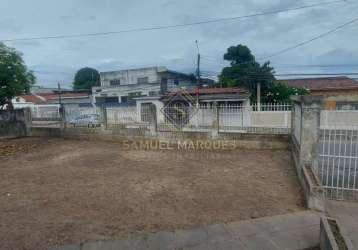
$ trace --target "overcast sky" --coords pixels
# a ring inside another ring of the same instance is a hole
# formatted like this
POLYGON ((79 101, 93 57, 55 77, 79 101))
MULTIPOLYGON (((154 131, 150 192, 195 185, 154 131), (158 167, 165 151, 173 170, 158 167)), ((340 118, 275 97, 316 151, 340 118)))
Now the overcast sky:
MULTIPOLYGON (((221 70, 224 64, 222 57, 228 46, 242 44, 248 45, 257 58, 269 55, 279 50, 309 39, 314 36, 329 30, 358 16, 358 2, 354 0, 345 2, 290 12, 238 20, 165 30, 149 31, 106 36, 73 38, 57 40, 45 40, 10 42, 5 43, 23 52, 25 61, 29 68, 35 71, 39 85, 53 87, 58 82, 69 86, 77 69, 87 66, 96 68, 100 71, 108 71, 138 67, 162 65, 174 70, 188 72, 195 72, 196 49, 195 40, 199 40, 201 53, 203 54, 202 67, 203 73, 213 75, 221 70)), ((104 32, 136 28, 187 23, 225 17, 232 17, 323 2, 316 0, 163 0, 45 0, 28 1, 20 0, 0 0, 1 11, 0 20, 0 40, 28 37, 104 32)), ((270 59, 277 73, 304 72, 358 72, 358 22, 331 35, 292 51, 270 59), (296 65, 323 65, 335 65, 334 66, 322 67, 313 66, 309 67, 296 65)))

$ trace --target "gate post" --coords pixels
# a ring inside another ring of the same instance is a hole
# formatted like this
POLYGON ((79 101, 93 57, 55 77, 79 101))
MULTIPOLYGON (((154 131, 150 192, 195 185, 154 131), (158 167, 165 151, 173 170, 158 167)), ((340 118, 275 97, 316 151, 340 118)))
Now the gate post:
POLYGON ((294 105, 292 116, 292 152, 298 176, 305 195, 306 203, 309 208, 316 209, 321 211, 325 211, 324 198, 324 194, 320 188, 320 184, 318 178, 317 178, 319 150, 320 128, 320 115, 323 105, 323 96, 295 96, 290 98, 293 101, 294 105))
POLYGON ((156 105, 152 104, 149 107, 150 126, 150 135, 152 136, 156 136, 157 134, 157 118, 156 105))
POLYGON ((103 127, 106 131, 108 128, 107 114, 107 110, 104 104, 103 106, 102 104, 101 109, 101 113, 103 125, 103 127))
POLYGON ((217 102, 214 102, 213 105, 213 112, 214 117, 212 126, 211 131, 211 135, 212 139, 214 139, 218 138, 219 134, 220 126, 220 113, 219 108, 217 102))
POLYGON ((302 99, 302 106, 301 139, 301 145, 300 149, 301 153, 300 158, 301 161, 304 166, 311 166, 313 170, 317 170, 317 164, 319 143, 320 129, 320 114, 323 106, 323 97, 303 96, 302 99))
POLYGON ((66 120, 65 109, 65 108, 62 104, 59 109, 60 121, 60 126, 61 130, 65 130, 67 126, 66 120))
POLYGON ((24 118, 26 131, 25 134, 26 136, 30 136, 31 135, 32 119, 32 113, 30 108, 24 108, 23 110, 24 114, 24 118))

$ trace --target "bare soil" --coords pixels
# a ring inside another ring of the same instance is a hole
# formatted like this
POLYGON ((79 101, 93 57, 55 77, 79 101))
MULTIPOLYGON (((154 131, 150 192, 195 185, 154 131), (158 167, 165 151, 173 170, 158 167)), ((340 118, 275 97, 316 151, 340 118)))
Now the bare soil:
POLYGON ((132 233, 141 232, 151 232, 242 220, 258 217, 287 213, 303 209, 301 191, 291 160, 289 151, 267 151, 243 150, 214 152, 210 151, 191 152, 162 150, 154 151, 125 150, 118 143, 36 138, 0 141, 0 249, 46 249, 51 246, 125 237, 132 233))

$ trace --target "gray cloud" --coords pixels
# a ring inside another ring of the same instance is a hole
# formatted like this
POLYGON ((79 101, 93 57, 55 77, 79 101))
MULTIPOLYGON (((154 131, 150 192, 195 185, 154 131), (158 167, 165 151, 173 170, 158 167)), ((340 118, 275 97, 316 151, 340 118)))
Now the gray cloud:
MULTIPOLYGON (((157 65, 164 65, 176 70, 191 72, 195 71, 196 49, 194 41, 199 39, 201 53, 209 58, 202 60, 202 69, 208 74, 220 71, 224 64, 222 57, 228 46, 242 43, 249 46, 257 58, 270 54, 308 39, 354 18, 358 10, 358 5, 354 0, 347 3, 335 4, 309 9, 241 20, 164 30, 130 33, 109 36, 89 37, 54 40, 30 41, 6 43, 24 52, 24 58, 29 67, 38 71, 37 75, 39 84, 53 86, 58 81, 69 84, 72 80, 74 72, 81 67, 87 66, 94 67, 102 71, 157 65)), ((244 15, 311 4, 312 0, 271 0, 246 0, 242 1, 232 0, 183 0, 179 1, 169 0, 150 0, 146 1, 108 0, 68 0, 56 1, 39 0, 34 2, 17 0, 2 0, 2 14, 0 18, 0 39, 67 34, 90 33, 120 30, 141 27, 149 27, 159 25, 168 25, 244 15)), ((295 50, 271 59, 273 65, 278 73, 315 70, 310 68, 281 67, 282 64, 332 64, 355 63, 358 56, 358 37, 357 26, 353 26, 295 50)), ((323 72, 333 70, 332 68, 322 68, 323 72)))

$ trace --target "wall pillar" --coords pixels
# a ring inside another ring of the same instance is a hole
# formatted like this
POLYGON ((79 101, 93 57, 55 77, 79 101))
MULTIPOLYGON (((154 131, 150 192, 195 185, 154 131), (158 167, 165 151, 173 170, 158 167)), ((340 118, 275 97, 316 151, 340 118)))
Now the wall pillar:
POLYGON ((151 104, 149 109, 150 125, 150 135, 152 136, 156 136, 157 134, 157 111, 156 106, 155 104, 151 104))
POLYGON ((31 134, 32 119, 32 115, 31 110, 30 108, 24 108, 23 110, 24 116, 25 128, 25 132, 26 136, 30 136, 31 134))
POLYGON ((107 113, 107 110, 105 106, 106 105, 102 105, 100 111, 101 109, 101 116, 103 124, 103 127, 106 131, 108 127, 107 113))
POLYGON ((320 132, 320 116, 323 105, 323 97, 319 96, 296 96, 291 98, 294 106, 292 114, 292 152, 295 163, 298 176, 304 191, 307 206, 310 208, 324 211, 324 198, 320 189, 320 185, 317 177, 318 169, 319 146, 320 132))
POLYGON ((312 106, 306 107, 304 105, 302 112, 302 123, 301 146, 301 160, 304 165, 310 165, 316 171, 316 165, 315 165, 318 155, 319 139, 320 117, 320 108, 316 106, 312 106))
POLYGON ((212 139, 215 139, 219 137, 220 121, 220 113, 219 106, 216 101, 215 103, 214 101, 213 106, 214 117, 212 125, 211 134, 212 139))

